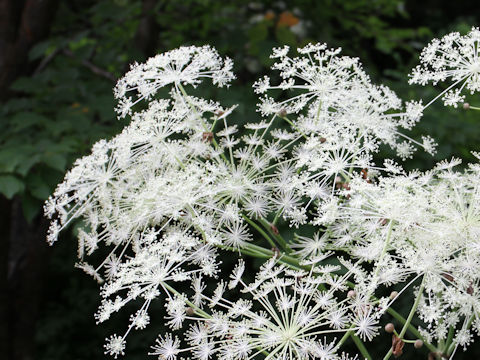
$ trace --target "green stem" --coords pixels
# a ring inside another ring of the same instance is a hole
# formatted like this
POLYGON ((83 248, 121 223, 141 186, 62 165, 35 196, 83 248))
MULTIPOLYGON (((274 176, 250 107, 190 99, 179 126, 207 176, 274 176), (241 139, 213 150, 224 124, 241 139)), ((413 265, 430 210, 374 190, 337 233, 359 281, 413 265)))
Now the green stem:
POLYGON ((283 119, 297 131, 306 139, 308 139, 308 138, 294 123, 289 119, 285 116, 279 116, 283 119))
MULTIPOLYGON (((201 309, 196 305, 187 299, 185 297, 185 303, 188 305, 200 316, 207 319, 211 319, 213 317, 212 316, 201 309)), ((162 282, 162 285, 170 292, 179 296, 182 296, 182 294, 172 287, 166 283, 162 282)), ((270 353, 258 347, 256 348, 262 353, 268 357, 270 353)))
POLYGON ((368 360, 372 360, 372 358, 370 354, 368 352, 364 344, 361 339, 357 336, 353 334, 351 336, 355 344, 364 358, 368 360))
MULTIPOLYGON (((215 245, 219 248, 229 251, 240 253, 258 258, 267 259, 277 256, 274 251, 252 244, 246 244, 244 248, 236 248, 228 246, 222 245, 215 245)), ((293 269, 298 270, 308 270, 308 266, 304 266, 299 264, 298 260, 290 256, 283 254, 282 253, 278 259, 278 262, 288 266, 293 269)))
MULTIPOLYGON (((213 317, 212 316, 202 310, 192 302, 185 298, 185 303, 191 307, 193 309, 194 309, 197 314, 204 318, 210 319, 213 317)), ((182 296, 182 294, 180 293, 175 289, 166 283, 162 281, 162 285, 169 291, 174 294, 179 295, 177 296, 182 296)))
MULTIPOLYGON (((398 337, 402 339, 406 332, 416 311, 423 293, 425 278, 424 276, 417 295, 417 296, 404 325, 398 337)), ((386 355, 385 354, 384 360, 388 360, 392 354, 393 350, 391 346, 390 349, 386 355)))
POLYGON ((287 243, 280 234, 275 234, 272 229, 272 225, 275 225, 272 223, 271 225, 269 222, 264 219, 260 218, 259 220, 262 225, 275 239, 286 253, 290 253, 290 249, 287 243))
POLYGON ((250 250, 242 248, 237 248, 229 246, 223 245, 217 245, 218 248, 229 251, 234 252, 240 253, 246 255, 258 258, 266 259, 271 258, 271 255, 250 250))
POLYGON ((382 264, 381 263, 388 250, 389 244, 390 246, 390 242, 393 226, 393 220, 390 220, 388 227, 388 231, 385 243, 383 248, 374 273, 373 279, 376 281, 382 264))
POLYGON ((320 100, 316 115, 316 118, 314 118, 318 121, 322 107, 322 103, 320 100))
POLYGON ((272 247, 272 248, 276 248, 277 246, 275 243, 265 231, 253 221, 244 215, 242 213, 242 217, 253 227, 267 240, 272 247))
MULTIPOLYGON (((264 248, 260 246, 252 244, 248 244, 243 248, 235 248, 221 245, 217 245, 218 247, 228 251, 237 252, 247 255, 259 258, 266 259, 272 258, 275 254, 272 250, 264 248)), ((404 335, 407 329, 415 337, 423 341, 424 345, 432 352, 437 353, 438 349, 433 345, 426 341, 426 340, 414 326, 410 324, 411 320, 406 319, 395 310, 393 308, 389 307, 386 311, 398 321, 404 325, 404 335)), ((299 261, 295 258, 291 256, 283 254, 278 260, 281 263, 288 266, 293 269, 298 270, 309 270, 309 266, 300 265, 299 261)), ((354 333, 352 330, 348 330, 340 340, 338 344, 338 348, 354 333)), ((354 284, 348 281, 347 284, 350 288, 354 288, 354 284)), ((378 299, 373 297, 374 301, 378 299)))
POLYGON ((344 335, 339 341, 336 346, 336 350, 338 351, 338 350, 353 333, 354 335, 354 331, 352 330, 348 330, 344 335))
POLYGON ((448 355, 448 350, 451 344, 453 339, 454 333, 455 328, 452 326, 450 326, 446 342, 444 346, 444 347, 441 348, 442 352, 446 352, 448 355))
MULTIPOLYGON (((259 258, 265 259, 273 257, 276 254, 272 251, 253 244, 246 244, 247 249, 237 249, 232 247, 220 246, 219 247, 225 250, 236 252, 240 251, 241 253, 259 258)), ((402 324, 407 326, 408 331, 417 338, 423 341, 424 345, 432 352, 438 352, 437 348, 426 340, 415 327, 408 322, 404 317, 391 307, 389 307, 386 311, 394 318, 402 324)), ((296 258, 283 254, 278 261, 283 264, 288 266, 296 270, 309 270, 309 266, 305 266, 301 265, 296 258)), ((340 341, 340 344, 343 344, 353 332, 348 331, 340 341)), ((354 289, 354 284, 348 281, 346 283, 350 288, 354 289)), ((378 300, 374 296, 372 300, 378 300)))
MULTIPOLYGON (((453 342, 453 339, 452 339, 452 343, 449 345, 449 347, 446 349, 446 353, 448 356, 450 356, 454 350, 455 348, 458 344, 456 344, 453 342)), ((470 318, 466 326, 467 329, 469 329, 472 326, 472 324, 475 318, 475 315, 472 315, 470 318)), ((454 329, 452 329, 452 333, 453 333, 453 331, 454 329)), ((453 338, 453 334, 452 334, 452 338, 453 338)))
MULTIPOLYGON (((180 91, 185 97, 185 98, 189 105, 198 117, 200 119, 202 126, 206 132, 208 132, 208 128, 205 124, 202 118, 198 112, 193 104, 189 101, 189 97, 185 90, 181 84, 177 84, 178 88, 180 91)), ((217 142, 213 136, 212 138, 212 143, 216 149, 220 148, 217 142)), ((220 155, 224 161, 228 163, 229 162, 224 153, 220 154, 220 155)))
MULTIPOLYGON (((412 325, 408 323, 408 329, 412 335, 419 339, 423 341, 425 346, 432 352, 436 353, 438 350, 435 346, 427 342, 417 329, 412 325)), ((404 324, 406 323, 406 319, 402 316, 396 311, 392 308, 388 308, 387 311, 392 316, 401 323, 404 324)))
POLYGON ((422 296, 425 282, 425 277, 423 277, 422 282, 418 291, 418 293, 414 303, 403 327, 399 335, 400 338, 403 338, 407 330, 408 326, 411 322, 419 304, 422 296))
POLYGON ((273 225, 277 225, 276 224, 280 216, 281 212, 280 210, 276 212, 274 219, 272 222, 273 225))

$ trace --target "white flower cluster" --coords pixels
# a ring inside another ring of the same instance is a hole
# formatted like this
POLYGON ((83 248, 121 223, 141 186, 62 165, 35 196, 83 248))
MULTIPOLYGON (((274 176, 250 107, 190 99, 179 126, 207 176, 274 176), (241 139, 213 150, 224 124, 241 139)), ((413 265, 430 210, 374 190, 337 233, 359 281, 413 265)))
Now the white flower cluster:
POLYGON ((364 313, 361 304, 347 297, 337 298, 336 293, 342 294, 347 287, 345 283, 348 275, 335 279, 324 273, 313 275, 311 271, 295 270, 276 264, 276 260, 272 259, 265 263, 258 272, 253 283, 245 284, 241 279, 245 266, 242 260, 237 266, 229 283, 220 282, 211 296, 206 295, 205 287, 200 278, 196 279, 193 287, 195 291, 193 308, 189 308, 187 300, 180 296, 170 299, 167 305, 171 327, 178 330, 184 321, 194 322, 185 333, 185 339, 189 344, 188 349, 182 349, 179 342, 172 342, 172 335, 160 336, 151 354, 166 358, 174 358, 177 354, 190 353, 196 359, 220 358, 231 359, 247 359, 262 354, 269 358, 282 359, 304 359, 308 358, 331 359, 351 359, 346 355, 337 355, 336 341, 328 341, 326 335, 337 332, 358 331, 363 337, 372 337, 376 330, 376 324, 363 325, 364 313), (224 295, 227 289, 232 289, 241 286, 241 292, 250 296, 231 301, 224 295), (210 309, 211 314, 207 315, 199 308, 203 306, 210 309), (353 318, 355 327, 347 327, 353 318))
POLYGON ((440 94, 443 98, 445 105, 457 107, 458 103, 464 101, 465 96, 461 94, 464 88, 470 91, 471 94, 480 90, 480 58, 478 52, 480 41, 480 29, 474 26, 469 33, 463 36, 457 32, 449 33, 441 39, 434 39, 428 46, 424 48, 421 54, 421 64, 413 69, 409 82, 412 84, 418 84, 425 85, 430 82, 436 84, 450 78, 454 82, 447 89, 440 94))
POLYGON ((422 293, 417 314, 428 325, 422 334, 430 340, 447 341, 449 327, 458 330, 452 341, 464 346, 472 340, 466 341, 464 333, 469 331, 472 323, 477 331, 480 301, 478 284, 480 280, 480 168, 478 164, 472 165, 464 172, 453 172, 453 167, 461 162, 455 161, 440 164, 436 169, 426 173, 415 173, 379 179, 378 183, 370 184, 360 179, 353 180, 350 184, 348 205, 341 208, 340 216, 348 225, 348 232, 334 234, 331 246, 341 247, 359 262, 374 266, 375 270, 360 280, 357 285, 364 289, 396 285, 403 292, 419 278, 423 278, 422 293))
MULTIPOLYGON (((112 334, 105 345, 105 352, 115 357, 125 355, 129 331, 144 328, 150 323, 149 306, 154 299, 164 298, 168 327, 184 335, 161 334, 150 352, 161 360, 187 359, 354 359, 342 351, 343 343, 352 338, 363 358, 369 356, 363 342, 374 341, 388 312, 404 326, 399 333, 387 326, 395 335, 385 358, 400 355, 409 335, 422 340, 432 353, 450 357, 458 346, 466 347, 480 329, 480 165, 471 165, 463 172, 453 170, 459 161, 443 162, 431 171, 407 173, 392 159, 374 162, 374 155, 382 144, 392 147, 401 158, 412 157, 416 145, 434 153, 435 141, 426 135, 419 142, 403 134, 417 123, 426 107, 420 100, 403 103, 390 88, 373 84, 357 59, 340 55, 340 49, 330 49, 323 43, 297 49, 299 57, 288 57, 289 47, 273 49, 274 69, 279 71, 283 81, 274 87, 267 76, 255 83, 255 92, 262 94, 290 90, 293 97, 278 100, 264 94, 258 107, 263 119, 249 122, 241 129, 228 119, 235 108, 223 108, 219 103, 190 96, 184 86, 198 85, 205 76, 221 87, 233 79, 231 62, 209 47, 182 47, 133 66, 115 87, 119 117, 131 115, 131 123, 115 138, 95 144, 91 154, 77 161, 45 205, 45 214, 52 219, 47 241, 54 244, 61 230, 78 219, 78 266, 102 283, 101 292, 103 299, 95 318, 101 323, 134 299, 141 302, 123 335, 112 334), (265 260, 250 284, 245 279, 246 256, 265 260), (392 308, 401 296, 413 301, 407 319, 392 308), (108 256, 97 266, 87 262, 88 257, 105 245, 109 250, 108 256), (238 264, 230 273, 220 259, 227 254, 240 257, 238 264), (170 99, 157 98, 157 91, 164 86, 170 87, 170 99), (283 222, 297 229, 292 239, 282 230, 283 222), (145 98, 148 108, 139 111, 133 106, 145 98), (412 325, 414 315, 422 323, 419 328, 412 325)), ((451 76, 456 83, 474 92, 478 90, 477 60, 478 28, 467 35, 452 34, 433 42, 422 54, 422 66, 415 69, 410 82, 442 81, 451 76)))
POLYGON ((114 90, 115 97, 120 100, 116 110, 121 118, 132 113, 132 107, 143 99, 150 100, 157 92, 161 88, 167 85, 172 84, 176 86, 189 84, 195 86, 202 82, 202 78, 211 78, 213 83, 221 87, 228 84, 231 80, 235 78, 232 72, 233 63, 231 59, 227 58, 224 60, 220 57, 216 50, 208 46, 199 47, 192 46, 188 47, 182 47, 156 56, 152 58, 148 59, 146 63, 132 65, 130 70, 117 84, 114 90), (133 98, 129 95, 133 92, 137 94, 137 98, 133 98))

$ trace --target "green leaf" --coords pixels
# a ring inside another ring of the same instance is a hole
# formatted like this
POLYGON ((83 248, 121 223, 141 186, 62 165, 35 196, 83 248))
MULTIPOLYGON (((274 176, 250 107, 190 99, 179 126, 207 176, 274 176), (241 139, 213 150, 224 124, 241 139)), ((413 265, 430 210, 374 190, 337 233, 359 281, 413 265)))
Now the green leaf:
POLYGON ((32 154, 21 161, 18 165, 15 172, 23 176, 26 176, 27 174, 33 166, 37 164, 41 159, 41 155, 37 153, 37 154, 32 155, 32 154))
POLYGON ((37 93, 38 89, 43 89, 44 85, 40 79, 36 77, 21 77, 16 80, 15 80, 11 86, 11 89, 14 90, 24 92, 28 94, 33 94, 37 93))
POLYGON ((35 165, 40 159, 40 154, 36 153, 34 147, 28 144, 23 144, 21 139, 17 139, 18 143, 11 143, 7 146, 0 150, 0 173, 16 173, 25 176, 33 165, 35 165))
POLYGON ((16 177, 11 175, 0 175, 0 192, 5 195, 8 199, 12 199, 14 195, 23 191, 25 187, 24 183, 16 177))
POLYGON ((9 148, 4 148, 0 150, 0 172, 9 173, 15 172, 16 167, 26 158, 16 148, 11 147, 9 148))
POLYGON ((30 174, 26 180, 26 185, 31 195, 35 198, 44 201, 49 197, 52 192, 51 186, 49 186, 45 180, 38 174, 30 174))
POLYGON ((268 35, 268 23, 266 22, 260 22, 248 30, 248 37, 250 41, 255 43, 258 42, 262 41, 266 39, 268 35))
POLYGON ((46 117, 32 112, 19 112, 12 117, 10 121, 15 131, 19 131, 32 126, 39 125, 47 124, 50 120, 46 117))
POLYGON ((34 198, 27 193, 22 198, 22 210, 25 217, 28 223, 31 223, 32 221, 42 210, 43 201, 34 198))
POLYGON ((278 26, 276 29, 275 33, 276 37, 279 42, 279 43, 287 45, 294 47, 297 45, 297 42, 295 34, 286 26, 278 26))
POLYGON ((46 153, 43 157, 42 159, 45 164, 49 167, 53 169, 58 170, 62 172, 66 169, 67 160, 65 156, 61 154, 57 153, 46 153))
POLYGON ((29 59, 31 60, 35 60, 40 58, 46 55, 51 52, 52 44, 48 40, 39 43, 32 48, 29 54, 29 59))

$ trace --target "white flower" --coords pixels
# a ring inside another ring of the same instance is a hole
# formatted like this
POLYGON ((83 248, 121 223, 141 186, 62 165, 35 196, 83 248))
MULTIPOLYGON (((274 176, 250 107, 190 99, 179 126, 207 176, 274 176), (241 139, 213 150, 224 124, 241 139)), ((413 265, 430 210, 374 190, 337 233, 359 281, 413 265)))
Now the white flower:
POLYGON ((360 338, 364 341, 368 339, 370 341, 378 334, 379 324, 378 326, 377 314, 370 309, 367 311, 360 311, 354 319, 353 323, 357 329, 356 334, 358 334, 360 338))
POLYGON ((119 355, 123 355, 125 354, 124 350, 125 350, 126 343, 124 339, 120 336, 118 336, 114 334, 110 336, 110 337, 106 339, 106 343, 104 346, 105 350, 105 354, 107 354, 111 355, 116 359, 119 355))
POLYGON ((297 50, 302 54, 309 55, 302 58, 291 58, 287 56, 289 48, 285 47, 274 49, 271 57, 279 60, 271 67, 280 71, 280 75, 285 81, 279 86, 270 86, 270 79, 266 76, 254 84, 255 93, 264 93, 270 89, 297 89, 307 91, 290 99, 277 103, 271 98, 265 97, 259 106, 263 114, 271 114, 283 110, 287 113, 296 113, 303 109, 310 101, 317 98, 326 103, 325 106, 340 98, 345 90, 354 82, 361 79, 364 75, 360 68, 358 58, 336 57, 342 49, 327 49, 326 44, 311 44, 297 50))
MULTIPOLYGON (((433 154, 437 143, 427 135, 420 142, 402 133, 416 125, 428 105, 412 100, 405 105, 390 88, 372 83, 357 59, 340 55, 340 49, 330 49, 324 44, 310 44, 298 50, 300 57, 288 57, 288 46, 272 50, 282 81, 274 86, 266 76, 253 85, 256 93, 294 90, 293 97, 278 101, 265 94, 259 106, 261 114, 270 118, 248 120, 243 129, 229 120, 235 107, 223 108, 219 103, 187 95, 184 84, 196 86, 206 77, 221 87, 233 79, 231 60, 222 60, 216 51, 209 47, 181 47, 134 66, 115 86, 119 116, 132 115, 132 121, 114 139, 97 141, 90 154, 78 160, 44 206, 51 223, 47 240, 53 244, 62 230, 79 219, 77 266, 101 283, 102 302, 95 316, 98 324, 134 301, 142 305, 130 315, 130 322, 123 336, 112 335, 105 345, 105 353, 116 357, 124 354, 126 336, 134 329, 143 329, 150 323, 149 308, 154 299, 163 297, 166 313, 165 324, 184 335, 180 338, 161 334, 150 352, 161 360, 222 358, 234 360, 263 357, 281 360, 314 359, 349 359, 340 351, 335 334, 351 332, 370 342, 378 333, 379 319, 400 295, 414 293, 416 315, 427 324, 425 339, 444 340, 450 329, 455 344, 466 346, 473 340, 472 322, 480 310, 480 165, 472 164, 463 172, 453 171, 459 161, 442 162, 431 171, 406 173, 393 159, 376 159, 383 143, 403 158, 412 157, 416 145, 433 154), (254 263, 243 260, 244 255, 266 260, 250 284, 243 281, 254 263), (229 274, 221 260, 227 254, 241 259, 229 274), (393 286, 400 291, 396 297, 375 298, 377 291, 393 286), (110 251, 94 266, 86 261, 105 247, 110 251), (170 86, 169 99, 154 99, 159 87, 170 86), (282 221, 296 228, 295 237, 282 235, 282 221), (134 104, 147 99, 146 109, 132 114, 134 104), (192 282, 184 295, 175 286, 183 282, 192 282), (218 279, 216 288, 207 277, 218 279), (421 280, 419 290, 410 290, 421 280)), ((478 91, 477 49, 480 30, 474 29, 465 38, 455 33, 433 42, 422 54, 422 65, 415 70, 411 82, 440 81, 452 76, 454 84, 437 97, 454 106, 463 99, 462 89, 478 91)))
POLYGON ((149 100, 154 96, 158 89, 167 85, 172 84, 175 86, 187 84, 196 86, 201 82, 203 78, 211 78, 213 83, 221 87, 227 85, 235 77, 231 71, 233 64, 230 58, 222 59, 214 48, 206 45, 201 47, 189 46, 191 47, 181 47, 156 56, 149 59, 146 63, 140 64, 137 63, 131 66, 131 70, 118 82, 115 88, 115 96, 120 102, 116 109, 120 117, 124 117, 128 114, 131 114, 131 109, 135 104, 144 99, 149 100), (136 99, 129 96, 131 92, 138 93, 136 99))
POLYGON ((480 32, 479 28, 473 27, 469 33, 463 36, 456 32, 447 34, 441 39, 435 39, 426 47, 423 50, 420 57, 421 64, 412 70, 409 82, 412 84, 418 84, 425 85, 429 82, 435 84, 450 78, 454 83, 447 88, 447 92, 444 98, 445 105, 452 105, 456 107, 458 103, 464 101, 464 96, 459 94, 464 87, 472 93, 480 91, 480 59, 478 55, 478 50, 480 38, 480 32), (448 91, 454 87, 458 87, 458 89, 448 91))
MULTIPOLYGON (((223 296, 223 285, 220 292, 215 292, 214 299, 210 299, 205 291, 201 293, 202 297, 212 302, 209 307, 213 309, 206 315, 197 318, 198 322, 193 324, 185 334, 189 346, 179 351, 196 359, 204 359, 208 356, 225 356, 229 359, 241 360, 261 351, 276 355, 276 359, 291 360, 309 358, 338 359, 336 343, 335 339, 328 341, 326 336, 338 332, 347 332, 350 304, 335 297, 335 288, 321 291, 320 289, 328 285, 323 279, 314 277, 311 273, 289 270, 284 266, 276 265, 274 260, 270 260, 262 266, 253 283, 247 285, 239 277, 242 271, 236 270, 235 281, 241 284, 243 293, 248 295, 251 300, 244 299, 230 300, 223 296), (322 342, 319 335, 325 336, 322 342)), ((343 282, 349 277, 349 273, 338 281, 343 282)))
POLYGON ((156 341, 157 344, 152 347, 153 352, 149 353, 149 355, 158 355, 158 360, 174 360, 178 357, 176 356, 179 351, 180 342, 178 337, 172 338, 171 333, 164 336, 166 337, 159 336, 156 341))

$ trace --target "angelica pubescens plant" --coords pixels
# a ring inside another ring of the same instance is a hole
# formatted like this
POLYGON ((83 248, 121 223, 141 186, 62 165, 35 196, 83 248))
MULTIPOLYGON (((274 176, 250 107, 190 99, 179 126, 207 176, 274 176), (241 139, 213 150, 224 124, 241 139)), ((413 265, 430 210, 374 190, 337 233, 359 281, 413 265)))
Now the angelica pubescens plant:
POLYGON ((433 357, 453 357, 458 347, 466 348, 480 329, 479 311, 480 303, 480 165, 471 163, 464 172, 454 170, 460 161, 442 162, 429 172, 406 172, 394 159, 373 160, 381 145, 392 147, 401 159, 410 158, 418 147, 432 154, 437 144, 427 135, 415 140, 407 135, 431 103, 442 96, 448 106, 464 100, 460 93, 464 87, 473 93, 478 90, 478 28, 465 35, 451 34, 434 41, 422 53, 420 66, 414 69, 409 82, 424 84, 453 78, 453 84, 425 106, 421 100, 403 102, 389 87, 373 84, 357 58, 341 56, 341 49, 329 49, 326 44, 309 44, 290 57, 288 47, 273 49, 274 69, 280 72, 281 84, 273 85, 267 75, 254 84, 254 92, 262 94, 258 106, 261 118, 246 123, 243 129, 229 119, 236 107, 224 108, 220 103, 192 96, 189 91, 207 78, 222 88, 234 79, 231 60, 222 58, 212 47, 183 47, 157 56, 142 64, 135 64, 115 88, 118 118, 131 117, 130 123, 113 139, 96 142, 90 154, 76 161, 45 206, 45 214, 52 219, 47 241, 53 245, 61 231, 74 221, 78 223, 78 266, 100 282, 102 301, 95 317, 100 324, 131 301, 140 304, 123 331, 106 338, 105 353, 117 358, 127 352, 127 334, 150 325, 149 305, 157 299, 165 304, 165 322, 174 333, 161 334, 148 352, 160 360, 181 358, 202 359, 357 359, 359 354, 346 354, 342 346, 351 339, 362 358, 372 359, 366 343, 377 340, 382 322, 391 315, 402 327, 398 333, 391 323, 384 328, 393 334, 393 344, 385 348, 385 359, 402 354, 405 343, 425 344, 433 357), (265 261, 249 283, 245 259, 252 257, 265 261), (393 308, 401 297, 412 304, 408 314, 400 314, 393 308), (240 259, 233 271, 220 260, 226 253, 240 259), (108 253, 104 260, 92 264, 89 256, 105 247, 108 253), (159 98, 158 89, 168 87, 169 98, 159 98), (287 225, 296 229, 292 239, 282 229, 287 225), (276 91, 288 94, 277 101, 276 91))

